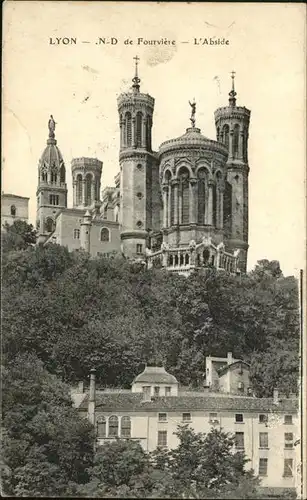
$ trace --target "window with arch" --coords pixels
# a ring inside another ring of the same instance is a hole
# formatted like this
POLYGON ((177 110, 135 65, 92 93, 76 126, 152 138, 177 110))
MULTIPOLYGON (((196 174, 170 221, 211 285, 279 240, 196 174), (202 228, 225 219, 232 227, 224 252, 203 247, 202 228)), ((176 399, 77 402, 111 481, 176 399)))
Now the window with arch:
POLYGON ((204 168, 200 168, 202 169, 199 169, 197 174, 198 182, 198 223, 201 224, 205 224, 206 199, 206 197, 208 178, 207 172, 204 168))
POLYGON ((46 171, 42 171, 41 178, 43 182, 47 182, 47 173, 46 171))
POLYGON ((63 164, 62 165, 60 171, 60 181, 61 183, 65 183, 65 168, 63 164))
POLYGON ((78 174, 76 180, 76 204, 78 205, 82 204, 82 175, 80 174, 78 174))
POLYGON ((95 200, 97 200, 97 202, 100 198, 100 185, 99 178, 96 178, 95 183, 95 200))
POLYGON ((119 205, 116 205, 114 211, 115 218, 115 222, 119 222, 119 205))
POLYGON ((92 176, 91 174, 87 174, 85 180, 85 203, 86 205, 90 205, 92 203, 91 194, 92 180, 92 176))
POLYGON ((239 149, 239 126, 237 123, 234 127, 233 142, 233 157, 236 158, 238 157, 239 149))
POLYGON ((110 232, 108 228, 102 228, 100 234, 100 241, 107 242, 111 241, 110 240, 110 232))
POLYGON ((45 222, 46 231, 48 232, 52 232, 54 227, 54 223, 53 219, 48 217, 45 222))
POLYGON ((137 147, 141 147, 142 143, 142 121, 143 117, 142 112, 137 112, 136 119, 136 145, 137 147))
POLYGON ((223 224, 226 231, 230 231, 231 230, 232 222, 232 187, 230 183, 226 182, 225 185, 224 197, 223 210, 224 208, 223 217, 223 224))
POLYGON ((229 125, 224 125, 223 128, 223 142, 228 149, 229 147, 229 125))
POLYGON ((55 171, 51 171, 51 183, 56 183, 57 181, 57 173, 55 171))
POLYGON ((131 437, 131 420, 129 416, 123 416, 121 419, 121 437, 131 437))
POLYGON ((190 189, 189 182, 189 172, 187 168, 182 168, 179 173, 179 179, 180 185, 179 187, 181 199, 181 224, 185 224, 189 223, 189 193, 190 189))
POLYGON ((11 205, 10 210, 11 216, 15 217, 16 215, 16 207, 15 205, 11 205))
POLYGON ((152 119, 150 115, 147 115, 146 124, 146 144, 147 150, 151 151, 151 133, 152 123, 152 119))
POLYGON ((132 144, 132 128, 131 117, 131 113, 129 112, 128 111, 125 115, 125 141, 127 146, 131 146, 132 144))
POLYGON ((113 437, 118 436, 118 417, 113 415, 109 417, 109 424, 108 435, 109 437, 113 437))
POLYGON ((97 437, 100 438, 105 438, 106 436, 106 420, 105 416, 99 416, 98 415, 96 424, 97 426, 97 437))

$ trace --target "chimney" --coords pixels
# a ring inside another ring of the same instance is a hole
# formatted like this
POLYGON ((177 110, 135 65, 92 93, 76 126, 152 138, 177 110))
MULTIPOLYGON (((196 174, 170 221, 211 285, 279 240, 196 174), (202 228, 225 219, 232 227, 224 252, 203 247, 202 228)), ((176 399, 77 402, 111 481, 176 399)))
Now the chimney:
POLYGON ((234 362, 233 361, 232 352, 228 352, 227 355, 227 364, 230 365, 234 362))
POLYGON ((90 370, 90 384, 89 393, 88 414, 88 418, 90 422, 94 425, 95 425, 95 391, 95 385, 96 371, 94 368, 90 370))
POLYGON ((279 389, 275 388, 273 390, 273 404, 278 405, 279 403, 278 394, 278 390, 279 389))
POLYGON ((79 381, 78 386, 78 393, 83 393, 84 391, 84 383, 83 381, 79 381))

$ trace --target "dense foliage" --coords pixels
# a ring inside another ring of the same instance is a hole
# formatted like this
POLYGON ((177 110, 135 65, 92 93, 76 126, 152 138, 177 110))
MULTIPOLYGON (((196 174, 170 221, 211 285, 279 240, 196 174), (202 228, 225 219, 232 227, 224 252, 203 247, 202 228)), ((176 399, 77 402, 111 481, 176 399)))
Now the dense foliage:
POLYGON ((36 232, 33 226, 24 221, 17 219, 10 225, 6 222, 3 227, 4 231, 1 235, 2 245, 2 251, 7 252, 15 250, 23 250, 27 248, 27 247, 36 243, 36 232))
POLYGON ((224 356, 229 351, 251 363, 252 383, 258 396, 271 395, 275 385, 283 392, 296 392, 298 373, 299 325, 297 280, 293 277, 283 277, 277 262, 260 261, 255 270, 244 276, 216 273, 214 269, 196 272, 188 278, 173 275, 161 270, 146 271, 138 264, 132 264, 119 257, 112 259, 103 258, 91 259, 83 252, 69 253, 65 248, 55 245, 44 247, 32 247, 20 252, 11 252, 3 254, 3 346, 5 360, 13 359, 17 353, 33 353, 43 361, 47 370, 60 376, 66 382, 85 380, 91 367, 96 366, 98 382, 101 386, 129 386, 135 375, 141 371, 145 362, 162 362, 185 385, 197 385, 203 382, 205 356, 209 355, 224 356))
POLYGON ((260 261, 254 270, 244 277, 217 273, 214 269, 196 272, 188 278, 173 275, 161 270, 146 271, 141 264, 131 263, 120 257, 91 259, 85 252, 71 252, 58 245, 34 246, 35 232, 31 226, 17 220, 2 236, 2 282, 3 382, 2 483, 4 494, 11 496, 74 496, 160 498, 253 498, 256 482, 252 475, 244 471, 245 459, 242 454, 232 452, 233 439, 220 431, 212 431, 208 435, 196 434, 186 426, 178 429, 178 447, 170 451, 160 450, 147 455, 137 443, 119 440, 108 444, 94 456, 94 435, 92 426, 73 409, 68 384, 87 379, 90 368, 96 367, 98 383, 102 386, 129 386, 134 376, 142 370, 145 362, 163 363, 183 384, 195 386, 203 383, 205 357, 209 355, 224 356, 229 351, 251 363, 251 377, 254 390, 258 396, 271 396, 274 386, 286 393, 297 391, 299 332, 298 299, 297 281, 292 277, 283 277, 278 262, 260 261))
POLYGON ((5 464, 2 475, 2 485, 5 494, 11 496, 59 496, 73 493, 79 484, 87 482, 88 478, 87 468, 92 465, 93 457, 93 441, 94 435, 92 427, 86 419, 81 419, 76 409, 72 408, 71 400, 68 387, 44 369, 41 361, 33 354, 16 355, 14 360, 9 362, 4 369, 2 378, 3 416, 2 458, 5 464))
POLYGON ((118 441, 105 444, 96 455, 94 464, 90 471, 90 482, 79 488, 79 493, 84 496, 110 498, 209 498, 213 499, 224 498, 256 498, 258 480, 253 476, 253 472, 244 470, 247 461, 242 453, 233 452, 234 438, 219 430, 213 430, 206 435, 202 433, 196 433, 186 425, 179 427, 177 432, 178 444, 177 448, 170 450, 158 449, 150 454, 145 453, 140 444, 126 441, 118 441))

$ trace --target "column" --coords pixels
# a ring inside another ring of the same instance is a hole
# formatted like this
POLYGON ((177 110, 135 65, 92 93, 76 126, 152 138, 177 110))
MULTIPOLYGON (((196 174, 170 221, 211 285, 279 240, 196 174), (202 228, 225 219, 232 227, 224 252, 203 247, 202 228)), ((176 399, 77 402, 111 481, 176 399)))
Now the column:
POLYGON ((179 211, 178 218, 178 223, 181 224, 182 222, 182 192, 181 185, 179 185, 178 188, 178 195, 179 193, 178 200, 178 207, 179 211))
POLYGON ((168 188, 167 205, 167 220, 168 226, 166 227, 171 227, 171 186, 169 183, 168 188))
POLYGON ((167 205, 168 187, 167 185, 163 185, 162 187, 163 197, 163 228, 166 228, 167 226, 167 214, 168 216, 167 205))
POLYGON ((189 213, 190 223, 195 223, 197 222, 196 215, 196 208, 197 198, 196 193, 197 183, 197 179, 195 179, 191 178, 189 182, 190 182, 190 207, 189 213))
POLYGON ((120 146, 121 148, 125 146, 125 136, 124 132, 125 132, 124 122, 121 118, 120 123, 120 146))
POLYGON ((222 188, 220 188, 218 192, 219 192, 219 202, 220 200, 219 207, 219 228, 222 229, 223 229, 223 218, 224 220, 223 213, 223 207, 224 189, 222 188))
POLYGON ((93 181, 92 179, 91 188, 91 203, 92 203, 96 200, 95 189, 95 177, 93 181))
POLYGON ((142 120, 142 129, 141 144, 142 148, 146 148, 146 117, 143 117, 142 120))
POLYGON ((244 131, 242 130, 240 130, 239 137, 239 157, 242 161, 244 157, 244 151, 243 153, 244 145, 244 131))
POLYGON ((234 133, 233 128, 231 131, 230 129, 229 138, 229 159, 233 159, 233 137, 234 133))
POLYGON ((84 178, 82 181, 82 203, 84 207, 85 205, 85 196, 86 182, 84 178))
POLYGON ((209 191, 207 183, 205 186, 205 210, 204 221, 205 225, 207 225, 209 224, 208 219, 208 208, 209 204, 208 203, 209 191))
POLYGON ((137 117, 133 116, 131 122, 131 127, 132 143, 132 147, 135 148, 136 146, 136 118, 137 117))
POLYGON ((73 206, 76 206, 77 205, 76 194, 76 182, 74 179, 73 184, 73 206))
POLYGON ((178 180, 174 180, 172 184, 172 188, 174 191, 174 225, 178 225, 178 180))
POLYGON ((213 223, 213 187, 213 182, 211 182, 209 183, 208 192, 208 220, 207 224, 210 225, 214 224, 213 223))

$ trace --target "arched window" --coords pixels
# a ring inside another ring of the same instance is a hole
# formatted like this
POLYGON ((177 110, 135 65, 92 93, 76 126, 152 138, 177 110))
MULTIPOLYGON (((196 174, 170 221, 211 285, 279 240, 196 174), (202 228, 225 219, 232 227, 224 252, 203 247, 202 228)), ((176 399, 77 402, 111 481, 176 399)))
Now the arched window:
POLYGON ((115 222, 119 222, 119 205, 116 205, 114 210, 115 222))
POLYGON ((116 416, 110 416, 109 419, 109 426, 108 435, 109 437, 113 437, 118 436, 118 417, 116 416))
POLYGON ((233 157, 236 158, 238 157, 239 149, 239 126, 237 123, 234 127, 233 142, 233 157))
POLYGON ((151 151, 151 135, 152 121, 151 116, 148 115, 147 117, 146 124, 146 144, 147 150, 151 151))
POLYGON ((61 183, 65 183, 65 168, 63 164, 62 165, 60 171, 60 181, 61 183))
POLYGON ((132 142, 132 130, 131 117, 131 113, 129 112, 128 111, 125 115, 125 128, 126 138, 125 136, 126 144, 127 146, 131 146, 132 142))
POLYGON ((77 205, 81 205, 82 203, 82 175, 80 174, 78 174, 76 180, 76 203, 77 205))
POLYGON ((15 205, 11 205, 10 210, 12 216, 15 217, 16 215, 16 207, 15 205))
POLYGON ((224 125, 223 128, 223 142, 228 149, 229 147, 229 127, 228 125, 224 125))
POLYGON ((85 205, 91 205, 92 201, 91 196, 92 176, 91 174, 87 174, 85 180, 85 205))
POLYGON ((170 227, 174 222, 174 189, 172 189, 171 182, 171 173, 168 169, 165 173, 165 182, 168 186, 168 188, 166 194, 166 207, 165 205, 164 209, 166 212, 167 227, 170 227), (170 219, 169 221, 168 215, 170 212, 170 219), (170 205, 170 210, 169 208, 170 205))
POLYGON ((189 182, 189 173, 188 169, 184 168, 180 171, 179 179, 180 183, 179 190, 180 188, 181 204, 181 224, 188 224, 189 222, 189 193, 190 189, 189 182))
POLYGON ((142 143, 142 116, 143 116, 141 112, 137 112, 136 119, 136 145, 137 147, 141 147, 142 143))
POLYGON ((202 168, 198 171, 197 175, 198 179, 198 223, 201 224, 205 224, 205 206, 206 200, 207 178, 207 174, 206 170, 202 168))
POLYGON ((226 231, 230 231, 231 230, 232 222, 232 187, 230 183, 226 182, 225 186, 224 197, 223 210, 224 208, 223 217, 223 224, 226 231))
POLYGON ((97 419, 97 437, 100 438, 105 438, 106 436, 106 418, 103 416, 98 416, 97 419))
POLYGON ((47 173, 46 171, 42 171, 42 175, 41 177, 43 182, 47 182, 47 173))
POLYGON ((105 242, 109 242, 110 240, 110 233, 108 228, 102 228, 100 234, 100 240, 105 242))
POLYGON ((131 437, 131 420, 129 416, 123 416, 121 419, 121 437, 131 437))
POLYGON ((210 255, 210 253, 208 249, 206 247, 203 252, 203 259, 204 265, 207 265, 210 255))
POLYGON ((51 183, 56 183, 57 181, 57 173, 55 171, 51 171, 51 183))
POLYGON ((95 199, 97 202, 100 198, 100 185, 99 178, 96 178, 95 183, 95 199))
POLYGON ((52 232, 54 227, 54 223, 53 219, 48 217, 45 222, 46 231, 48 232, 52 232))

